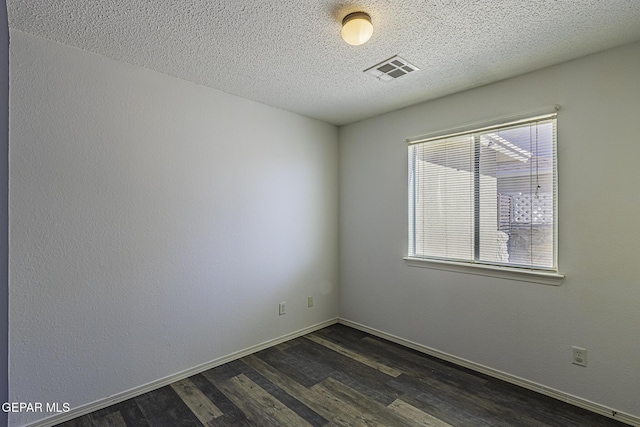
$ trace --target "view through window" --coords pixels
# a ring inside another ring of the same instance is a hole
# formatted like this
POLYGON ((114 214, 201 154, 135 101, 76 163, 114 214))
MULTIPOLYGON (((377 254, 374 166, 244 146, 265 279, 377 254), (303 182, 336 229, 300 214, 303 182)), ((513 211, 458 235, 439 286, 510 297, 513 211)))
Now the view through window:
POLYGON ((412 142, 409 148, 409 257, 437 259, 549 270, 556 270, 556 146, 556 116, 554 114, 464 133, 412 142))

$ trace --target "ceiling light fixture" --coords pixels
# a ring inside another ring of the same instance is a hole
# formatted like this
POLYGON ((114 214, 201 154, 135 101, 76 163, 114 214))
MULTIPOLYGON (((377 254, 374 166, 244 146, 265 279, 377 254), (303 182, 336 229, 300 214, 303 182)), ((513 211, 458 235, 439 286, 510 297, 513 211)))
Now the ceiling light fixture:
POLYGON ((343 20, 342 25, 343 25, 341 33, 342 37, 348 44, 356 46, 366 43, 372 35, 373 29, 370 16, 364 12, 355 12, 347 15, 343 20))

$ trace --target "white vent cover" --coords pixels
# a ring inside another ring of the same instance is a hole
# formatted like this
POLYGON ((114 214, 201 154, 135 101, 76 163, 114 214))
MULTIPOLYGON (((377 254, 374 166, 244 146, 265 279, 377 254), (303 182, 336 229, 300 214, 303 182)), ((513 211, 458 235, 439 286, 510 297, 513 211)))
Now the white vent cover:
POLYGON ((373 76, 382 81, 388 81, 393 80, 420 69, 398 56, 393 57, 388 59, 365 70, 364 72, 373 76))

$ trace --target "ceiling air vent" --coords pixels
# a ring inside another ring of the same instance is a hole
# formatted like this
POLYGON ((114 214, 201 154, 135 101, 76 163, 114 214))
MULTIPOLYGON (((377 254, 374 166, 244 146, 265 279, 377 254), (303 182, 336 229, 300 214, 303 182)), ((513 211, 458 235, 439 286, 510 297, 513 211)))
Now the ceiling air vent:
POLYGON ((398 56, 393 57, 388 59, 365 70, 364 72, 375 77, 379 80, 384 81, 388 81, 393 80, 410 73, 419 70, 418 68, 398 56))

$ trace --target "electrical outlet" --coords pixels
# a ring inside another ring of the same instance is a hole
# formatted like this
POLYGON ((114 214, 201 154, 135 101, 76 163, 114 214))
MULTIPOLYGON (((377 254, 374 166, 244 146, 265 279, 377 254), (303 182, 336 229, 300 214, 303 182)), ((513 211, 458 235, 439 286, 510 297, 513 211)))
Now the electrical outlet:
POLYGON ((313 296, 309 296, 308 299, 308 307, 313 307, 314 303, 314 299, 313 296))
POLYGON ((572 363, 578 365, 586 367, 587 365, 587 350, 579 347, 573 346, 572 349, 572 363))

